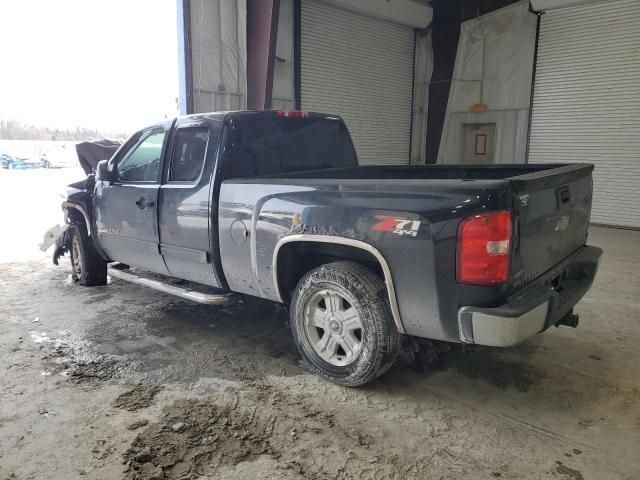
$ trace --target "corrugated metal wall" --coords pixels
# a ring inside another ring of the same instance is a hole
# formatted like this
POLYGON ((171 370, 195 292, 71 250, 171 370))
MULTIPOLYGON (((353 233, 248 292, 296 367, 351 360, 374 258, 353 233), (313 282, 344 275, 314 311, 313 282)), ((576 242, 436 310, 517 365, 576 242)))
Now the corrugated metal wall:
POLYGON ((595 164, 592 222, 631 227, 640 227, 640 2, 636 0, 621 0, 550 11, 542 16, 531 133, 529 162, 590 162, 595 164))
POLYGON ((341 114, 346 122, 352 135, 361 164, 409 164, 412 104, 414 32, 412 28, 358 14, 318 1, 303 0, 301 19, 301 54, 302 58, 301 101, 303 110, 341 114))

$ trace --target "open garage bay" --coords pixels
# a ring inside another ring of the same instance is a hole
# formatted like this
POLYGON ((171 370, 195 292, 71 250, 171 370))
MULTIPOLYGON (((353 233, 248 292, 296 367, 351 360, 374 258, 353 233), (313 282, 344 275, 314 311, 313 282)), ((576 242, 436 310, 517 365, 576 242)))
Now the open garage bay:
MULTIPOLYGON (((373 384, 359 389, 347 389, 322 381, 301 364, 290 335, 286 312, 274 304, 245 297, 244 303, 222 308, 196 305, 116 280, 104 287, 86 288, 71 283, 68 258, 58 268, 42 257, 26 257, 20 262, 0 263, 0 282, 3 299, 0 315, 0 478, 326 478, 489 478, 632 479, 640 477, 640 383, 637 366, 640 362, 638 232, 592 227, 590 241, 606 251, 594 287, 577 308, 582 320, 578 329, 556 328, 519 346, 505 350, 470 349, 431 343, 414 360, 406 359, 373 384)), ((41 202, 23 205, 34 218, 41 202)), ((6 186, 20 186, 7 176, 1 179, 6 186)))

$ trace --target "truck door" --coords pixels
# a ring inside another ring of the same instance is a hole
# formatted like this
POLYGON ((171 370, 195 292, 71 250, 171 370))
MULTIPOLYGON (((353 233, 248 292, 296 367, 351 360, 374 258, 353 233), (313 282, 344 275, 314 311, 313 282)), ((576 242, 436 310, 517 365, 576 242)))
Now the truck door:
POLYGON ((169 272, 172 276, 217 287, 221 286, 216 274, 216 262, 220 261, 214 256, 217 249, 217 209, 213 203, 212 174, 216 161, 218 151, 220 124, 215 121, 200 122, 186 118, 178 119, 169 144, 169 152, 163 174, 164 180, 159 193, 159 201, 160 249, 169 272))
POLYGON ((96 184, 93 206, 97 232, 100 244, 111 259, 154 272, 164 274, 168 273, 159 250, 157 205, 161 176, 161 167, 170 121, 138 132, 129 142, 129 148, 119 153, 116 159, 117 179, 113 182, 100 182, 96 184))

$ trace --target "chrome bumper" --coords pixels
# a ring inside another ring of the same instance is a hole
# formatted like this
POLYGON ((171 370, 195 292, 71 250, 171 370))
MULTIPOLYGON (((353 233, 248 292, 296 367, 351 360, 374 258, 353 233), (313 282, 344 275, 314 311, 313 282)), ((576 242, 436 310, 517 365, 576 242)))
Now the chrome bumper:
POLYGON ((459 323, 460 337, 463 342, 489 346, 506 347, 514 345, 544 330, 549 308, 549 302, 547 301, 521 315, 514 317, 507 317, 494 315, 483 312, 474 311, 473 307, 462 307, 459 312, 459 323))
POLYGON ((458 314, 459 339, 463 342, 491 346, 506 347, 516 344, 555 325, 561 324, 566 315, 570 315, 573 308, 588 291, 594 280, 602 250, 596 247, 585 246, 533 282, 514 294, 503 304, 497 307, 485 307, 465 306, 459 309, 458 314))

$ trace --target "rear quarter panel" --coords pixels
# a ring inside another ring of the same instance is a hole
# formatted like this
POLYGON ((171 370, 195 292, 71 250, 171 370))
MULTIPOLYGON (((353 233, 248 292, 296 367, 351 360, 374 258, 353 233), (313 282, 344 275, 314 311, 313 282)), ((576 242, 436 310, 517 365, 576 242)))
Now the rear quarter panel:
POLYGON ((219 216, 220 253, 225 276, 231 290, 280 302, 272 268, 274 252, 279 241, 287 236, 302 233, 337 236, 363 241, 375 247, 386 260, 390 268, 402 321, 406 333, 428 338, 458 341, 457 308, 470 298, 477 304, 500 295, 503 287, 463 287, 455 283, 455 244, 459 219, 483 209, 508 208, 511 198, 506 181, 415 180, 340 180, 339 186, 335 180, 284 180, 266 179, 232 180, 223 182, 220 193, 219 216), (400 231, 392 227, 394 219, 405 219, 407 225, 400 231))

